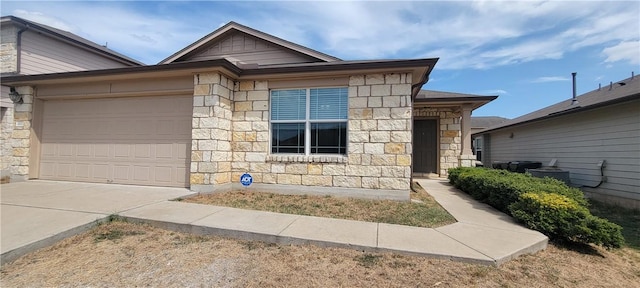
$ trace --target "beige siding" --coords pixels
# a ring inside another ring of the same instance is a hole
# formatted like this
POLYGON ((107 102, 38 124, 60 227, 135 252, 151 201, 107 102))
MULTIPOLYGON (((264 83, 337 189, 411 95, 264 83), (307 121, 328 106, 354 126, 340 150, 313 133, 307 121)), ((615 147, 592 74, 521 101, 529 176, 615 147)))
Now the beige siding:
POLYGON ((87 70, 127 67, 123 64, 105 57, 100 56, 85 50, 37 33, 30 31, 26 31, 22 36, 21 73, 26 75, 87 70))
MULTIPOLYGON (((601 160, 606 160, 607 164, 604 173, 608 180, 596 189, 585 188, 586 192, 640 201, 640 99, 634 101, 594 110, 565 116, 491 133, 490 149, 491 161, 505 161, 522 160, 539 161, 546 165, 552 159, 556 158, 558 167, 570 171, 572 184, 594 186, 600 181, 600 171, 596 164, 601 160)), ((485 143, 485 150, 489 147, 489 143, 485 143)))
POLYGON ((225 58, 234 63, 239 62, 246 64, 258 64, 262 65, 294 63, 305 63, 318 61, 313 58, 281 47, 240 32, 236 32, 225 37, 221 40, 210 44, 200 49, 198 53, 184 60, 187 61, 196 61, 221 58, 225 58))

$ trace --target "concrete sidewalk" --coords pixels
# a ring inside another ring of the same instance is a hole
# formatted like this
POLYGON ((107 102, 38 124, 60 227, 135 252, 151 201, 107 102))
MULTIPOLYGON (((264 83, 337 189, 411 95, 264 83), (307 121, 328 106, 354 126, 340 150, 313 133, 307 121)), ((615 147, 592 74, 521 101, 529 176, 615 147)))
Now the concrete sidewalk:
POLYGON ((508 216, 499 212, 485 204, 479 203, 451 186, 445 180, 419 180, 420 185, 457 219, 458 223, 437 228, 423 228, 407 226, 275 213, 178 202, 163 202, 126 211, 119 214, 133 221, 149 223, 167 229, 191 233, 215 235, 285 244, 315 244, 321 246, 342 247, 375 252, 391 252, 440 258, 497 266, 524 253, 533 253, 546 248, 548 238, 539 232, 527 229, 517 224, 508 216))
MULTIPOLYGON (((85 213, 73 216, 83 220, 76 230, 87 229, 91 224, 112 214, 117 214, 132 221, 149 223, 155 226, 176 231, 221 236, 286 244, 315 244, 321 246, 343 247, 375 252, 393 252, 449 259, 480 264, 497 266, 523 253, 533 253, 546 248, 548 238, 538 232, 518 226, 510 217, 474 200, 441 180, 419 180, 420 184, 447 210, 457 219, 458 223, 438 228, 421 228, 408 226, 294 215, 170 201, 168 199, 189 195, 188 190, 157 190, 155 196, 141 203, 140 198, 150 190, 140 191, 128 202, 127 197, 122 198, 127 205, 119 206, 113 203, 113 208, 109 208, 93 206, 89 203, 80 207, 61 203, 41 208, 72 213, 85 213)), ((5 263, 5 216, 30 213, 26 211, 16 211, 30 206, 19 201, 13 194, 5 205, 5 185, 2 189, 2 256, 5 263)), ((49 201, 33 200, 43 206, 49 201)), ((54 200, 57 193, 51 192, 49 200, 54 200)), ((22 236, 15 233, 8 238, 22 236)), ((89 193, 100 198, 99 194, 89 193)), ((100 186, 99 190, 109 188, 100 186)), ((104 185, 109 186, 125 186, 121 185, 104 185)), ((140 187, 126 186, 135 189, 140 187)))

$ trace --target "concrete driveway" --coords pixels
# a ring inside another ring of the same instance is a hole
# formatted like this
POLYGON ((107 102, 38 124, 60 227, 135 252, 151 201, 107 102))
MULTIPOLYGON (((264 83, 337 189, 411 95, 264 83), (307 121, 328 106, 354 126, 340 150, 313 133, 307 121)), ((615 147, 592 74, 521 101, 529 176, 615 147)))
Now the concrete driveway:
POLYGON ((2 264, 10 262, 23 255, 71 236, 85 231, 97 223, 106 219, 111 215, 152 204, 192 194, 187 188, 173 188, 104 184, 32 180, 32 181, 4 184, 0 185, 0 246, 1 253, 0 260, 2 264))

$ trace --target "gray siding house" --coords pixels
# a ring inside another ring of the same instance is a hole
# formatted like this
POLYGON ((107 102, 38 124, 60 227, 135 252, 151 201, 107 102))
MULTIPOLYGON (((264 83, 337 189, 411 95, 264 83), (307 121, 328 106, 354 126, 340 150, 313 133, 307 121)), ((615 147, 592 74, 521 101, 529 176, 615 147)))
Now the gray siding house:
MULTIPOLYGON (((0 67, 1 77, 65 72, 100 69, 139 66, 144 64, 66 31, 12 16, 5 16, 0 18, 0 67)), ((12 139, 14 120, 14 105, 9 97, 10 87, 2 84, 0 94, 1 129, 0 142, 1 168, 2 176, 8 176, 17 171, 9 171, 12 165, 13 145, 12 139)))
POLYGON ((572 185, 579 186, 589 197, 630 207, 640 208, 640 77, 632 77, 595 90, 579 96, 574 100, 569 97, 564 101, 520 117, 505 122, 473 135, 484 138, 483 161, 487 167, 493 162, 524 161, 538 161, 546 165, 555 158, 557 168, 569 171, 572 185))

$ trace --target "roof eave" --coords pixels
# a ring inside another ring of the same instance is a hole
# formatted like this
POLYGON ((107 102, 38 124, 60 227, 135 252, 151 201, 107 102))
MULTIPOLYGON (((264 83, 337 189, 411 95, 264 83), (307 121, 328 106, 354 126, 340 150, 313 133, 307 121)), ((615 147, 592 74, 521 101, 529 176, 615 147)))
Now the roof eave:
POLYGON ((504 129, 540 121, 563 116, 595 109, 629 101, 636 100, 640 98, 640 93, 636 93, 627 96, 618 98, 588 106, 582 107, 575 109, 571 109, 564 111, 547 115, 540 117, 510 124, 493 128, 488 128, 473 134, 474 135, 480 135, 497 131, 504 129))
POLYGON ((443 98, 415 98, 414 101, 415 104, 420 106, 424 105, 437 106, 458 106, 467 104, 468 105, 472 105, 473 109, 474 110, 479 108, 498 98, 498 96, 479 96, 475 97, 461 97, 453 98, 449 97, 443 98))

